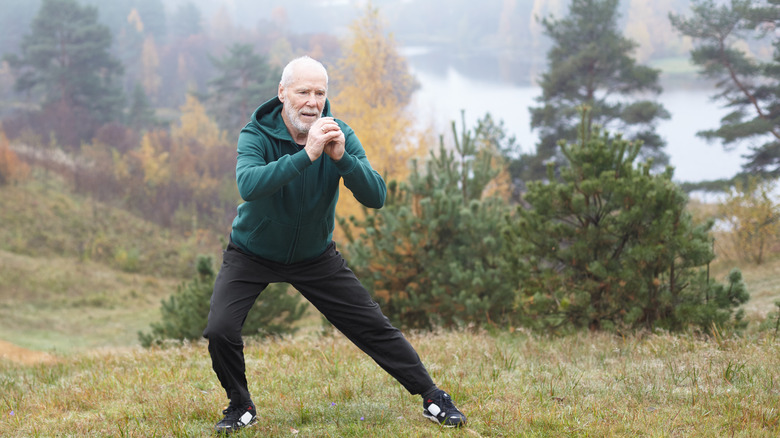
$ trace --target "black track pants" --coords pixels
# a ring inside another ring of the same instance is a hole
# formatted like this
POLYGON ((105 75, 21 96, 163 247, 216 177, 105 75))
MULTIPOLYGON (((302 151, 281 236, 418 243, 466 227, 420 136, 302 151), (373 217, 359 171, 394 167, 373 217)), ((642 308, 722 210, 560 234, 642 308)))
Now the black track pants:
POLYGON ((229 399, 234 403, 241 403, 250 399, 246 377, 241 330, 247 315, 259 294, 271 283, 286 282, 292 285, 342 333, 413 394, 421 394, 435 386, 415 350, 398 329, 391 324, 347 265, 333 242, 322 255, 312 260, 287 265, 244 254, 231 243, 223 253, 223 263, 215 281, 207 327, 202 335, 209 340, 208 346, 213 368, 229 399))

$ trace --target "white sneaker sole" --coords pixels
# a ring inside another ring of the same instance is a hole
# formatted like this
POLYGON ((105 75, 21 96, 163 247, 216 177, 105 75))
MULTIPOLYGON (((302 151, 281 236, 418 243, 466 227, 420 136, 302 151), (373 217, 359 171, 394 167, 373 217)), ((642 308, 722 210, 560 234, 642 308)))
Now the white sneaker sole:
POLYGON ((423 416, 433 422, 442 427, 452 428, 456 428, 465 425, 462 423, 460 423, 456 425, 450 424, 446 424, 440 423, 436 416, 434 416, 426 411, 423 411, 423 416))

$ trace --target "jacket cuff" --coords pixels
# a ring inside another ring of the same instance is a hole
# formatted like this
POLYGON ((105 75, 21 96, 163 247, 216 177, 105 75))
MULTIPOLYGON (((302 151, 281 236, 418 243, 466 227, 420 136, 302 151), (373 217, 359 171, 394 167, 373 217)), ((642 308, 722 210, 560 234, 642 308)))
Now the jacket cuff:
POLYGON ((303 170, 312 165, 312 163, 306 151, 302 149, 302 150, 298 152, 292 156, 292 161, 294 166, 299 173, 303 172, 303 170))
POLYGON ((358 160, 354 156, 349 154, 345 151, 341 159, 337 162, 335 164, 339 174, 344 175, 351 173, 357 165, 358 160))

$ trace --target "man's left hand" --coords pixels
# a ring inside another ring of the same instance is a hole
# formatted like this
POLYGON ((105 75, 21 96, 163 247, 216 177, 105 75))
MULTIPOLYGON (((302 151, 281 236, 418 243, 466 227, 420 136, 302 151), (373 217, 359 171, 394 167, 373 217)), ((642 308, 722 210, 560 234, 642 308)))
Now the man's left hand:
POLYGON ((333 161, 338 161, 342 158, 345 151, 345 137, 339 126, 335 121, 323 124, 321 127, 322 133, 332 136, 337 133, 336 137, 325 145, 323 152, 329 156, 333 161))

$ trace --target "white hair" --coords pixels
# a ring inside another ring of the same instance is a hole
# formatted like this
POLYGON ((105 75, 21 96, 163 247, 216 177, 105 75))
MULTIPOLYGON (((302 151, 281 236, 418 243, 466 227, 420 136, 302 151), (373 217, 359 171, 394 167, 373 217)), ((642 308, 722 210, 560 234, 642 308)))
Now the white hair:
POLYGON ((283 87, 287 87, 292 82, 294 74, 294 70, 300 65, 305 65, 314 66, 321 69, 326 78, 326 87, 328 83, 328 76, 326 68, 318 61, 308 56, 301 56, 301 57, 294 59, 287 64, 283 70, 280 83, 283 87))

